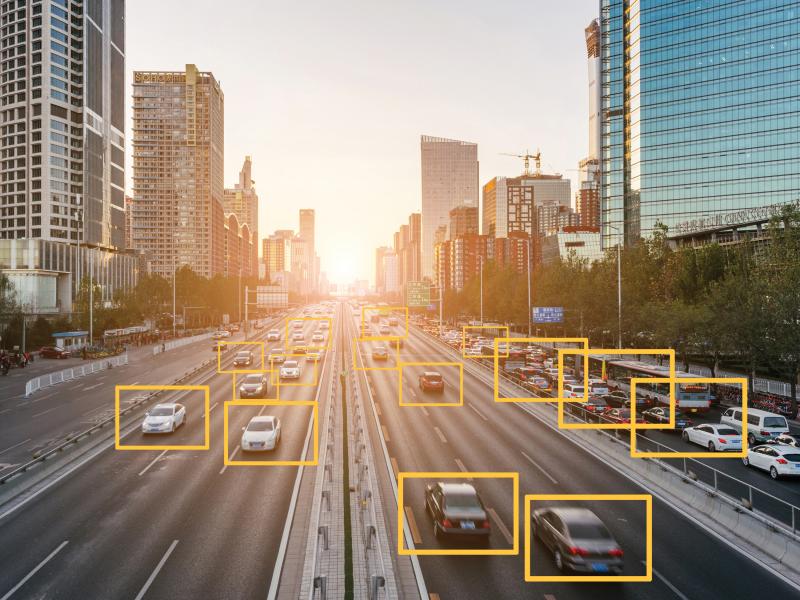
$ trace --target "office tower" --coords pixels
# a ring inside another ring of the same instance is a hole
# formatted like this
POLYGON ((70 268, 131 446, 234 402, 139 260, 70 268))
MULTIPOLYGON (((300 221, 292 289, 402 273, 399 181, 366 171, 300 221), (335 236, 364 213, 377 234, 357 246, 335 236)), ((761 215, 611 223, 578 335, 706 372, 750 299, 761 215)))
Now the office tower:
POLYGON ((391 251, 383 255, 382 259, 383 263, 384 285, 384 293, 389 294, 397 294, 400 290, 400 285, 398 279, 398 257, 396 253, 391 251))
POLYGON ((271 278, 280 273, 291 271, 291 241, 294 237, 294 232, 290 230, 278 230, 271 236, 263 239, 262 256, 262 260, 266 268, 266 274, 267 278, 271 278))
POLYGON ((315 213, 314 209, 300 209, 299 214, 299 231, 298 236, 307 242, 308 262, 305 269, 307 274, 307 283, 310 287, 309 291, 315 291, 318 277, 318 271, 316 265, 317 259, 316 255, 315 234, 315 213))
POLYGON ((658 223, 665 224, 671 234, 724 221, 734 223, 739 211, 793 201, 800 197, 800 105, 796 99, 800 78, 796 40, 800 25, 800 9, 796 0, 761 2, 694 3, 647 0, 631 3, 620 0, 601 0, 602 110, 603 119, 601 209, 603 243, 606 248, 621 240, 627 245, 651 234, 658 223))
POLYGON ((534 219, 538 207, 570 207, 570 181, 557 174, 528 173, 515 178, 495 177, 483 186, 483 233, 496 238, 507 238, 511 232, 522 231, 531 235, 535 232, 534 219))
POLYGON ((391 248, 383 246, 384 247, 378 247, 375 252, 375 293, 382 294, 386 292, 386 280, 385 273, 384 256, 397 253, 391 248))
POLYGON ((475 233, 462 235, 450 240, 446 240, 436 244, 434 248, 434 254, 435 282, 437 286, 446 290, 451 289, 461 291, 471 279, 479 275, 482 267, 489 261, 494 259, 494 246, 495 240, 489 236, 475 233))
MULTIPOLYGON (((239 180, 233 188, 225 188, 224 193, 223 206, 225 214, 235 214, 240 225, 247 225, 254 236, 254 240, 258 240, 259 201, 251 175, 252 169, 251 156, 246 156, 241 170, 239 174, 239 180)), ((257 265, 257 254, 258 250, 257 243, 253 243, 253 249, 254 255, 248 259, 251 266, 249 274, 255 276, 257 265)))
POLYGON ((459 236, 471 233, 478 234, 478 206, 459 206, 449 211, 449 239, 453 239, 459 236))
POLYGON ((589 227, 600 227, 600 161, 601 149, 600 144, 602 136, 600 111, 601 107, 601 42, 600 27, 598 19, 594 19, 585 30, 585 38, 587 50, 588 68, 588 96, 589 118, 588 155, 579 162, 580 187, 576 194, 576 209, 579 215, 581 225, 589 227))
POLYGON ((459 205, 478 206, 478 180, 479 174, 477 152, 477 144, 423 135, 421 139, 421 187, 422 199, 421 240, 422 276, 433 278, 433 263, 434 237, 439 227, 448 225, 449 211, 459 205))
POLYGON ((187 64, 185 71, 135 71, 133 86, 133 187, 134 203, 132 240, 135 249, 150 253, 153 271, 170 279, 174 270, 186 265, 201 276, 210 277, 224 272, 225 217, 222 204, 224 195, 224 95, 212 72, 199 72, 194 64, 187 64))
POLYGON ((124 212, 125 156, 125 5, 123 0, 97 0, 93 2, 26 2, 2 0, 0 40, 3 79, 0 88, 0 113, 2 124, 0 142, 0 238, 0 269, 13 269, 22 305, 48 308, 44 311, 69 312, 80 280, 92 269, 105 299, 110 301, 123 286, 121 281, 135 281, 135 273, 120 279, 119 274, 131 267, 126 260, 113 252, 125 246, 125 216, 124 212), (118 265, 113 277, 106 271, 112 261, 118 265), (26 251, 37 256, 25 258, 26 251))

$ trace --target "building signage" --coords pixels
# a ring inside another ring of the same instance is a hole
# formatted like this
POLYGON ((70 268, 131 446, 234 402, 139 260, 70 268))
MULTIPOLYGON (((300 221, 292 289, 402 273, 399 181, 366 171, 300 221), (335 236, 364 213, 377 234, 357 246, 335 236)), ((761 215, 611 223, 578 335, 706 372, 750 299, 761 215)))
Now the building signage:
POLYGON ((532 315, 534 323, 563 323, 563 307, 533 307, 532 309, 533 315, 532 315))
POLYGON ((755 207, 717 214, 704 218, 681 222, 676 227, 678 234, 687 234, 729 226, 741 225, 761 221, 766 221, 781 214, 784 207, 794 207, 800 210, 800 199, 786 203, 781 203, 759 207, 755 207))
POLYGON ((407 306, 411 308, 423 308, 428 306, 431 304, 430 297, 430 283, 426 282, 413 281, 407 283, 407 306))
POLYGON ((134 72, 134 83, 185 83, 185 73, 171 72, 134 72))

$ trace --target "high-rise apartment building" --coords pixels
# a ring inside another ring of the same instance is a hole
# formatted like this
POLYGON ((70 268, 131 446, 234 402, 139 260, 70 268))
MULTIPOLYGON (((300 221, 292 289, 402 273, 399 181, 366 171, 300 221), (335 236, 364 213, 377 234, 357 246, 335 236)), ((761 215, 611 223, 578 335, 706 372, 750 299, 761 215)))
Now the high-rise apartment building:
POLYGON ((294 237, 294 232, 291 230, 278 230, 271 236, 263 239, 262 256, 262 260, 266 267, 267 278, 272 278, 275 274, 285 272, 291 271, 291 241, 294 237))
POLYGON ((396 256, 396 252, 391 248, 383 246, 384 247, 378 247, 375 252, 375 289, 376 293, 381 294, 386 292, 386 281, 384 259, 384 255, 393 254, 396 256))
POLYGON ((477 207, 479 197, 477 144, 423 135, 421 139, 421 183, 422 201, 421 238, 422 276, 432 278, 434 274, 434 239, 436 231, 439 227, 448 225, 449 211, 457 206, 464 205, 477 207))
POLYGON ((537 174, 532 173, 513 178, 495 177, 483 186, 483 233, 496 238, 507 238, 512 231, 523 231, 532 236, 535 230, 534 222, 536 209, 540 207, 564 207, 568 209, 570 205, 570 180, 559 175, 537 174))
POLYGON ((462 235, 479 233, 478 220, 478 206, 458 206, 450 211, 449 216, 449 239, 453 239, 462 235))
POLYGON ((589 152, 587 158, 592 159, 599 159, 600 155, 602 130, 601 111, 601 38, 599 19, 593 19, 585 29, 585 39, 587 51, 588 83, 588 98, 589 152))
MULTIPOLYGON (((247 225, 255 240, 259 239, 258 234, 259 202, 252 178, 252 162, 250 156, 246 156, 241 170, 239 174, 239 180, 232 189, 227 187, 224 191, 223 206, 225 214, 235 214, 240 225, 247 225)), ((253 243, 253 256, 249 258, 249 264, 253 266, 250 275, 255 276, 257 265, 257 254, 258 250, 257 243, 253 243)))
POLYGON ((450 288, 460 292, 474 276, 478 276, 482 267, 489 261, 494 259, 494 239, 487 235, 475 234, 466 234, 450 240, 446 240, 437 244, 434 249, 434 266, 436 276, 434 280, 436 285, 446 290, 450 288))
POLYGON ((797 101, 800 71, 796 41, 800 30, 800 9, 796 0, 777 0, 770 2, 690 2, 601 0, 602 110, 603 119, 601 208, 603 247, 617 243, 634 244, 662 222, 672 233, 711 225, 737 211, 796 200, 800 195, 800 105, 797 101))
POLYGON ((114 252, 125 247, 124 187, 125 183, 125 0, 28 2, 1 0, 0 5, 0 63, 3 75, 0 87, 0 268, 19 284, 17 290, 21 304, 69 312, 81 278, 90 272, 100 284, 104 300, 112 301, 117 293, 136 280, 134 271, 122 278, 118 276, 134 264, 114 252), (48 258, 26 258, 26 252, 48 252, 48 258), (112 262, 116 264, 113 274, 106 270, 112 262))
POLYGON ((315 209, 299 209, 299 231, 298 236, 307 242, 308 258, 309 262, 305 269, 307 274, 307 284, 312 292, 316 290, 318 278, 317 257, 316 253, 315 232, 315 209))
POLYGON ((187 265, 200 275, 207 277, 222 273, 224 269, 225 220, 223 206, 224 188, 224 96, 219 84, 211 72, 199 72, 195 65, 187 64, 185 71, 135 71, 133 83, 133 247, 149 253, 153 272, 169 278, 175 269, 187 265))

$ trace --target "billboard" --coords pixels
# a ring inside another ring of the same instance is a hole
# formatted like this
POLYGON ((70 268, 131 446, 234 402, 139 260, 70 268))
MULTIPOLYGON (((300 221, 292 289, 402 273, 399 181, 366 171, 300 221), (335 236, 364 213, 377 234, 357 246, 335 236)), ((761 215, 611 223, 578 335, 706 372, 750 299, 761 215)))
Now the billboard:
POLYGON ((269 309, 284 308, 288 307, 288 287, 272 285, 267 286, 259 285, 256 291, 256 300, 258 308, 265 308, 269 309))

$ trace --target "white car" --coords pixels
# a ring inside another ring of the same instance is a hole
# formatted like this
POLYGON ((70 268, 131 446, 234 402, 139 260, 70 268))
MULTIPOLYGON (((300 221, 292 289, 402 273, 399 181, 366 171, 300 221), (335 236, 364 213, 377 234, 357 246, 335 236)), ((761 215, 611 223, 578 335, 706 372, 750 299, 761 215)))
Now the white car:
POLYGON ((303 322, 304 321, 294 321, 293 324, 293 329, 297 330, 298 329, 302 329, 304 325, 303 322))
POLYGON ((387 325, 381 325, 379 330, 381 335, 387 335, 391 333, 391 328, 387 325))
POLYGON ((301 342, 305 340, 305 338, 302 332, 294 332, 292 336, 292 341, 295 342, 299 341, 301 342))
POLYGON ((308 350, 305 357, 307 361, 316 362, 320 360, 322 355, 322 350, 308 350))
POLYGON ((319 325, 320 329, 324 330, 328 330, 330 326, 330 324, 328 320, 322 320, 319 325))
POLYGON ((184 405, 175 403, 156 404, 146 412, 141 428, 143 434, 152 433, 171 433, 186 422, 186 409, 184 405))
POLYGON ((256 416, 251 419, 247 426, 242 428, 242 434, 240 446, 243 452, 252 451, 263 451, 274 450, 280 441, 281 435, 281 425, 280 421, 276 416, 256 416))
POLYGON ((271 350, 268 356, 268 360, 270 364, 282 364, 285 360, 285 353, 280 349, 276 348, 271 350))
POLYGON ((568 398, 584 398, 584 389, 583 385, 579 385, 575 383, 566 383, 563 387, 563 397, 568 398))
POLYGON ((769 472, 772 479, 777 479, 781 476, 786 475, 800 475, 800 451, 793 446, 789 446, 778 444, 770 444, 766 445, 760 445, 753 448, 749 448, 747 457, 742 459, 745 466, 752 466, 769 472))
POLYGON ((294 360, 288 360, 283 363, 280 369, 279 375, 281 379, 299 379, 301 372, 300 367, 298 361, 294 360))
POLYGON ((324 342, 324 338, 325 339, 323 334, 318 332, 318 333, 313 334, 312 338, 312 342, 324 342))
POLYGON ((215 331, 211 336, 212 339, 217 340, 221 339, 226 336, 224 335, 228 332, 222 331, 215 331))
POLYGON ((589 379, 589 385, 590 395, 601 396, 608 394, 610 391, 606 382, 601 379, 589 379))
POLYGON ((280 332, 276 329, 271 329, 267 334, 267 341, 280 341, 280 332))
POLYGON ((742 447, 742 438, 740 433, 728 425, 724 424, 707 424, 709 423, 685 428, 682 433, 682 437, 684 441, 707 447, 710 452, 719 451, 740 451, 742 447))

